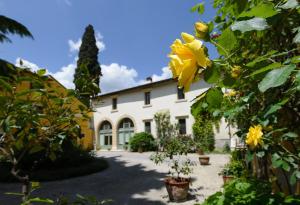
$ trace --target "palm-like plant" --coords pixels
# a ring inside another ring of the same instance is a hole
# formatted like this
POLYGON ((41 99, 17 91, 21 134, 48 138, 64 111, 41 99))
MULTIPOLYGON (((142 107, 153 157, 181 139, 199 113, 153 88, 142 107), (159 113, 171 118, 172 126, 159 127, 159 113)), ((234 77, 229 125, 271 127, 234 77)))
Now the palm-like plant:
POLYGON ((0 41, 1 43, 6 41, 7 42, 11 42, 11 41, 7 36, 7 34, 16 34, 22 37, 28 37, 33 38, 32 34, 30 32, 25 26, 18 22, 5 16, 1 15, 0 16, 0 41))

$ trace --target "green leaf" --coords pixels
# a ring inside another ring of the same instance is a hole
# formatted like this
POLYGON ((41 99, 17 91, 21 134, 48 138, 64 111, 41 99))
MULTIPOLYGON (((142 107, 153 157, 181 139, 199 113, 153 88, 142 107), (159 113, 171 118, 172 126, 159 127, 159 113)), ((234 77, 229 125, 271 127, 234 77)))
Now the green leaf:
POLYGON ((254 60, 246 64, 247 67, 252 67, 256 66, 256 64, 266 60, 271 56, 277 53, 277 52, 276 50, 272 50, 270 51, 266 54, 257 58, 254 60))
POLYGON ((269 109, 267 111, 264 116, 265 118, 269 115, 274 113, 282 108, 282 105, 286 104, 289 100, 289 98, 286 98, 284 99, 280 102, 274 105, 271 105, 269 109))
POLYGON ((32 198, 27 201, 30 202, 35 202, 44 203, 53 204, 54 202, 54 201, 50 199, 35 197, 37 198, 32 198))
POLYGON ((256 153, 257 157, 262 158, 264 155, 265 157, 265 152, 264 151, 260 151, 256 153))
POLYGON ((235 48, 237 43, 237 40, 234 34, 230 28, 226 28, 222 33, 217 39, 217 41, 220 46, 217 46, 217 48, 219 52, 221 55, 225 55, 235 48), (224 50, 225 48, 225 52, 224 50))
POLYGON ((280 6, 279 7, 279 8, 284 9, 293 9, 298 7, 299 5, 298 1, 296 0, 286 0, 288 1, 284 4, 280 6))
MULTIPOLYGON (((293 37, 293 42, 297 44, 300 43, 300 31, 298 31, 298 32, 294 38, 293 37)), ((300 30, 300 29, 299 28, 299 30, 300 30)))
POLYGON ((289 172, 287 171, 290 171, 290 167, 288 163, 284 161, 282 163, 282 167, 285 171, 289 172))
POLYGON ((289 77, 292 72, 296 67, 296 65, 292 64, 289 65, 281 67, 283 68, 273 70, 268 73, 267 74, 264 78, 258 85, 259 90, 262 92, 264 92, 270 88, 275 87, 277 87, 285 83, 286 81, 289 77))
POLYGON ((34 146, 29 152, 29 154, 32 154, 40 151, 44 149, 44 147, 37 145, 38 146, 34 146))
POLYGON ((273 3, 269 2, 263 2, 250 9, 250 11, 246 11, 240 14, 238 18, 247 17, 255 17, 266 18, 271 17, 277 14, 277 12, 274 8, 274 7, 273 3))
POLYGON ((292 63, 296 64, 300 62, 300 56, 295 56, 291 59, 291 63, 292 63))
POLYGON ((282 136, 283 139, 286 140, 291 140, 292 139, 293 140, 299 137, 298 136, 296 133, 292 132, 287 132, 289 133, 286 133, 283 135, 282 136))
POLYGON ((47 69, 41 69, 37 71, 37 73, 40 77, 41 76, 45 75, 47 71, 45 70, 47 69))
POLYGON ((221 73, 220 74, 220 69, 218 65, 214 64, 213 65, 211 68, 205 69, 204 74, 204 80, 208 83, 215 83, 219 81, 221 73))
POLYGON ((209 109, 220 108, 223 98, 223 94, 221 90, 218 88, 214 88, 210 89, 207 93, 206 98, 207 102, 209 105, 209 109))
POLYGON ((259 69, 254 72, 250 74, 250 76, 254 76, 261 73, 265 72, 269 70, 273 70, 273 69, 281 67, 281 63, 273 63, 269 65, 259 69))
POLYGON ((13 88, 12 87, 8 82, 0 78, 0 87, 5 88, 5 90, 10 92, 10 90, 11 92, 13 88))
POLYGON ((196 10, 199 14, 203 14, 205 10, 204 3, 200 3, 192 7, 190 11, 192 12, 196 12, 196 10))
POLYGON ((254 17, 256 18, 248 19, 250 20, 239 21, 235 22, 231 27, 232 30, 234 31, 238 30, 242 32, 243 33, 249 31, 257 30, 258 31, 264 30, 270 27, 268 25, 266 19, 262 18, 254 17))

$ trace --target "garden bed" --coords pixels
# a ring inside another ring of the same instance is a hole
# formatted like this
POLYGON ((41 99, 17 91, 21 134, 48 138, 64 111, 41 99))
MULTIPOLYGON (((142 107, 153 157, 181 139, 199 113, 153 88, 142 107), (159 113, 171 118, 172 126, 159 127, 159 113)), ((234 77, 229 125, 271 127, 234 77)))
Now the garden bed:
MULTIPOLYGON (((109 165, 107 161, 101 158, 94 158, 93 160, 89 160, 85 163, 84 160, 80 166, 76 166, 72 165, 63 167, 58 167, 51 169, 42 169, 31 172, 31 178, 30 176, 31 181, 52 181, 66 179, 74 177, 84 176, 105 170, 109 165)), ((5 163, 1 163, 0 166, 0 182, 18 182, 12 175, 10 172, 10 168, 9 164, 5 163)))

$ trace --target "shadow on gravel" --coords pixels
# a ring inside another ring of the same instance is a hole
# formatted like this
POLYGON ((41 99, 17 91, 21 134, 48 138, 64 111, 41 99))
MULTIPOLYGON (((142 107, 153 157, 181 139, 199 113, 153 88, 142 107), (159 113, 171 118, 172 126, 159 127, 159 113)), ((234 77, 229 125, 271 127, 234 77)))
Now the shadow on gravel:
MULTIPOLYGON (((113 205, 165 205, 160 201, 151 201, 150 199, 136 198, 133 196, 136 194, 142 195, 152 189, 161 189, 164 185, 162 179, 166 176, 153 170, 148 171, 141 165, 126 166, 126 162, 119 159, 120 155, 115 157, 108 157, 104 158, 109 162, 109 168, 101 172, 86 176, 59 181, 47 182, 42 182, 42 187, 33 194, 35 196, 46 197, 54 199, 58 196, 63 195, 71 198, 73 200, 77 193, 86 196, 95 196, 98 200, 110 199, 114 200, 113 205)), ((6 184, 0 183, 0 205, 20 205, 20 199, 13 196, 4 195, 5 192, 19 192, 21 188, 20 184, 6 184)))

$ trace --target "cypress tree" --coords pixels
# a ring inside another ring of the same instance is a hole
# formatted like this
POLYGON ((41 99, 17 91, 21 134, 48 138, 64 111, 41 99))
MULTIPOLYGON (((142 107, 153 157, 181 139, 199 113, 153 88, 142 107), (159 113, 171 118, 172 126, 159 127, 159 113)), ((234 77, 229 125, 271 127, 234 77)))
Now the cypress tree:
POLYGON ((86 28, 82 38, 82 43, 80 47, 79 54, 79 58, 77 62, 77 67, 75 71, 74 78, 75 90, 81 100, 89 107, 89 100, 90 96, 96 96, 100 91, 99 85, 101 73, 101 68, 98 61, 98 53, 99 49, 97 48, 95 35, 94 30, 92 25, 88 25, 86 28))

